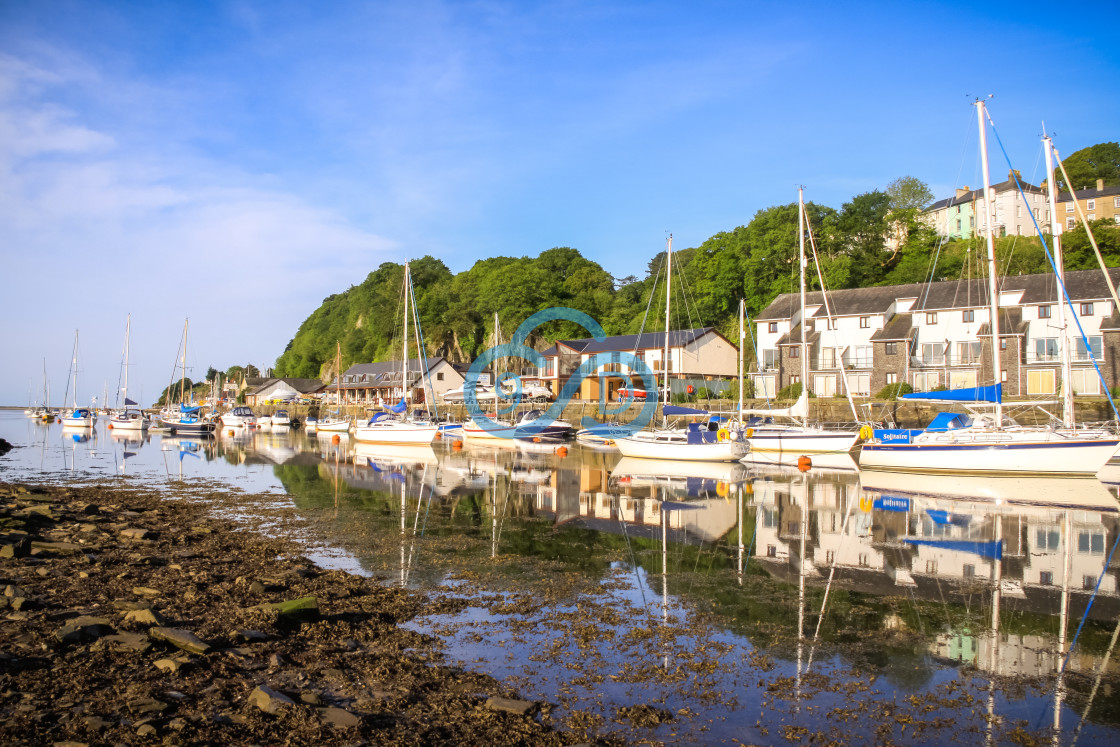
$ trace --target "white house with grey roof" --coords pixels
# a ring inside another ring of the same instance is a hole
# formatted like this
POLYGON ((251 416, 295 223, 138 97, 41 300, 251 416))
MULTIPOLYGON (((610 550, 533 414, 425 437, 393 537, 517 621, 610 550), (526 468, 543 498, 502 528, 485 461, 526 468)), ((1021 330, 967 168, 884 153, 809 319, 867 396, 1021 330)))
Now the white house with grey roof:
MULTIPOLYGON (((854 396, 870 396, 890 383, 907 382, 917 391, 978 386, 992 383, 991 332, 986 278, 833 291, 828 294, 833 319, 826 313, 821 291, 808 293, 805 316, 802 320, 798 293, 781 294, 756 317, 757 370, 752 375, 757 397, 800 381, 801 325, 805 323, 810 374, 809 389, 818 396, 843 396, 846 384, 854 396)), ((1061 331, 1056 328, 1058 290, 1052 274, 1005 277, 1000 285, 1000 345, 1005 397, 1052 396, 1059 392, 1061 331)), ((1096 357, 1108 387, 1120 385, 1115 359, 1120 353, 1120 321, 1100 270, 1066 272, 1066 286, 1074 302, 1073 312, 1088 338, 1088 346, 1082 341, 1067 306, 1066 340, 1073 355, 1072 391, 1079 395, 1098 395, 1103 392, 1088 351, 1096 357)), ((1112 282, 1120 284, 1120 269, 1111 269, 1112 282)))
MULTIPOLYGON (((444 392, 462 385, 465 379, 462 373, 443 356, 426 358, 423 362, 419 359, 409 359, 407 366, 407 389, 402 387, 402 361, 386 361, 351 365, 341 376, 342 399, 344 404, 389 405, 396 404, 406 392, 410 403, 427 402, 426 386, 422 377, 425 370, 429 373, 437 402, 441 399, 444 392)), ((334 392, 333 381, 328 390, 334 392)))
POLYGON ((590 338, 574 340, 558 340, 555 345, 542 352, 546 362, 533 376, 557 395, 570 376, 594 355, 605 355, 611 360, 600 366, 594 375, 582 379, 577 398, 588 400, 616 400, 618 389, 628 386, 642 387, 640 376, 621 361, 621 353, 629 353, 638 357, 656 375, 658 387, 663 386, 663 377, 667 370, 671 388, 674 382, 684 385, 686 381, 711 382, 738 376, 738 348, 712 327, 685 330, 674 330, 669 333, 669 355, 665 357, 666 332, 653 332, 636 335, 609 336, 601 341, 590 338))

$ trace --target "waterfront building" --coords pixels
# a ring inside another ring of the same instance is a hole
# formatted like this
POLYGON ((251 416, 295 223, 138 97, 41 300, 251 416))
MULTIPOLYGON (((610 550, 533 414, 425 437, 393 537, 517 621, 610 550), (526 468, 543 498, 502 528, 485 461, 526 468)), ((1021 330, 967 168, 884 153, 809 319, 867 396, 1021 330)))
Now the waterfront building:
MULTIPOLYGON (((342 404, 396 405, 407 390, 402 387, 402 363, 398 360, 353 364, 341 376, 342 404)), ((409 402, 418 403, 427 402, 426 388, 423 376, 425 369, 429 372, 437 401, 442 401, 442 396, 446 391, 462 386, 465 379, 462 372, 443 357, 427 357, 422 365, 420 359, 409 359, 407 366, 408 379, 407 386, 409 402)), ((327 388, 329 392, 334 393, 334 383, 327 388)))
MULTIPOLYGON (((773 396, 781 388, 800 381, 801 324, 806 324, 810 375, 809 390, 819 397, 844 396, 846 384, 854 396, 869 397, 889 384, 906 382, 916 391, 970 387, 991 383, 992 369, 987 278, 830 291, 828 297, 833 316, 829 320, 820 291, 809 293, 803 320, 797 293, 781 294, 756 317, 757 370, 751 373, 756 397, 773 396)), ((1057 395, 1060 381, 1060 332, 1056 327, 1057 288, 1052 274, 1004 277, 1000 291, 1000 349, 1005 397, 1057 395)), ((1074 311, 1089 341, 1087 348, 1070 318, 1066 335, 1073 362, 1072 388, 1075 395, 1101 395, 1102 389, 1088 352, 1093 351, 1109 388, 1119 385, 1120 321, 1100 270, 1066 272, 1066 286, 1074 302, 1074 311)), ((1111 269, 1112 282, 1120 284, 1120 269, 1111 269)))
POLYGON ((1104 179, 1097 179, 1095 189, 1084 188, 1071 192, 1059 192, 1056 199, 1059 220, 1066 230, 1072 230, 1079 226, 1081 221, 1074 203, 1079 203, 1088 220, 1108 219, 1120 225, 1120 186, 1104 187, 1104 179))
POLYGON ((538 380, 557 396, 566 381, 585 362, 594 355, 605 355, 611 358, 592 375, 584 378, 574 398, 596 401, 602 396, 609 402, 619 399, 619 390, 625 387, 642 387, 641 378, 621 361, 621 353, 630 353, 640 358, 657 377, 657 387, 664 387, 664 376, 667 371, 672 393, 688 393, 688 387, 720 390, 738 374, 738 348, 712 327, 670 331, 668 360, 665 356, 666 332, 653 332, 636 335, 609 336, 601 341, 590 338, 558 341, 542 353, 546 362, 542 368, 530 371, 525 378, 538 380))
MULTIPOLYGON (((1037 234, 1031 214, 1045 232, 1049 232, 1050 218, 1045 191, 1041 188, 1023 181, 1018 171, 1009 171, 1008 179, 990 187, 989 197, 995 210, 993 234, 1000 237, 1009 235, 1032 236, 1037 234), (1018 190, 1021 184, 1023 194, 1018 190)), ((986 235, 986 201, 983 189, 970 190, 966 186, 957 190, 954 196, 934 203, 923 212, 923 220, 941 235, 953 238, 962 238, 986 235)))
POLYGON ((272 377, 265 380, 246 394, 246 403, 251 406, 279 400, 285 400, 299 399, 320 393, 324 388, 323 383, 318 379, 296 378, 288 377, 280 378, 272 377))

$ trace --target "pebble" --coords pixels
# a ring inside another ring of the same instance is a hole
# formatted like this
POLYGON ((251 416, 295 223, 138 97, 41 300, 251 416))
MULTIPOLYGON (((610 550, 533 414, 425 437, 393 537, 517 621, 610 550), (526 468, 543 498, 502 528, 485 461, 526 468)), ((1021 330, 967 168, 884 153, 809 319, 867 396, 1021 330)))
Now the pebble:
POLYGON ((285 695, 272 689, 267 686, 262 685, 255 688, 251 693, 248 700, 249 704, 255 706, 261 710, 269 713, 274 714, 286 707, 296 705, 293 701, 285 695))

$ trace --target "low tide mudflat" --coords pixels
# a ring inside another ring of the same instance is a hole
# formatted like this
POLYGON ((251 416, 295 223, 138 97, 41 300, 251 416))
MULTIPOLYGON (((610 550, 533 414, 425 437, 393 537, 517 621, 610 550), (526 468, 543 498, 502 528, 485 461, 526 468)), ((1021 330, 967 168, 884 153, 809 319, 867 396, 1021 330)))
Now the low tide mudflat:
MULTIPOLYGON (((898 553, 902 543, 885 533, 903 518, 877 508, 860 512, 859 474, 750 470, 720 479, 666 477, 657 488, 666 520, 654 522, 650 490, 613 471, 615 457, 575 450, 569 455, 440 448, 432 454, 381 454, 298 433, 223 435, 209 442, 72 432, 31 424, 17 414, 0 416, 0 435, 18 447, 0 460, 0 521, 4 535, 0 637, 0 737, 6 743, 553 743, 999 743, 1061 743, 1108 744, 1119 738, 1115 667, 1101 668, 1117 618, 1116 592, 1099 594, 1061 679, 1060 621, 1068 648, 1089 598, 1079 579, 1065 618, 1028 584, 1008 591, 993 617, 993 589, 980 558, 968 580, 951 576, 891 588, 875 565, 875 547, 898 553), (852 559, 828 584, 830 551, 852 559), (832 531, 834 512, 842 522, 853 500, 848 535, 832 531)), ((1100 527, 1104 546, 1097 564, 1116 585, 1104 558, 1116 535, 1116 511, 1105 506, 1072 517, 1074 552, 1080 529, 1100 527)), ((1023 547, 1005 545, 1015 564, 1040 563, 1035 525, 1022 525, 1023 547)), ((1095 545, 1090 531, 1086 553, 1069 561, 1087 574, 1095 545)), ((973 535, 993 523, 969 503, 973 535)), ((1042 512, 1039 519, 1060 526, 1061 515, 1042 512)), ((905 520, 921 523, 917 506, 905 520)))

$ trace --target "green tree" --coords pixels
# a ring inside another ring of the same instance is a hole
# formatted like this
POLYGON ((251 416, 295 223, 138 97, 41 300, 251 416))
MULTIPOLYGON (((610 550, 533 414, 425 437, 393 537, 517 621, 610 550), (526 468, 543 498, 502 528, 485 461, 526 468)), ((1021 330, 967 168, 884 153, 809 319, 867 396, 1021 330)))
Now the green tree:
POLYGON ((887 185, 886 191, 889 201, 889 206, 892 211, 910 211, 922 209, 934 201, 934 195, 925 183, 913 176, 903 176, 894 180, 887 185))
MULTIPOLYGON (((1104 186, 1115 186, 1120 184, 1120 145, 1116 142, 1105 142, 1081 149, 1063 159, 1064 166, 1069 175, 1074 190, 1095 187, 1097 179, 1104 179, 1104 186)), ((1070 185, 1066 183, 1061 171, 1057 170, 1055 179, 1061 190, 1070 191, 1070 185)))

